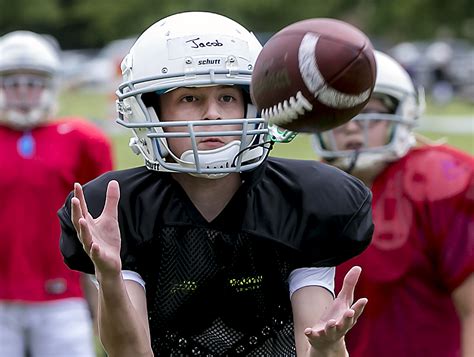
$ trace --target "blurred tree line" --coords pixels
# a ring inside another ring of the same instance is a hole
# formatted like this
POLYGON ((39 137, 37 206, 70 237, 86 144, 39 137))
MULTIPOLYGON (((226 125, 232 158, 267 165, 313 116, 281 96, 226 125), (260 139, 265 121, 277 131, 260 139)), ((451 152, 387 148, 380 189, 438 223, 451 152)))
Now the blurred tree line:
POLYGON ((26 29, 41 33, 48 33, 57 38, 64 49, 87 48, 98 48, 115 39, 138 35, 159 18, 178 12, 196 10, 217 12, 229 16, 255 32, 274 32, 291 23, 302 19, 314 17, 331 17, 344 20, 357 26, 373 38, 382 38, 389 42, 430 39, 445 37, 462 38, 474 43, 474 2, 470 0, 351 0, 233 0, 92 0, 0 0, 0 35, 19 29, 26 29))

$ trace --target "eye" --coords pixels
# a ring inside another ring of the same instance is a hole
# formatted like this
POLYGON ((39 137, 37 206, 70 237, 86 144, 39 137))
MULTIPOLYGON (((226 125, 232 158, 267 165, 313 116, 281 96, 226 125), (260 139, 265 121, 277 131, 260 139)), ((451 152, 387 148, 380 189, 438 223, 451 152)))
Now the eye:
POLYGON ((189 103, 196 101, 197 101, 197 98, 195 96, 189 95, 187 95, 181 98, 181 100, 182 102, 189 103))
POLYGON ((377 126, 381 123, 386 121, 385 120, 379 119, 373 119, 375 120, 370 120, 369 123, 369 127, 372 128, 377 126))
POLYGON ((43 88, 45 87, 43 82, 34 80, 33 80, 26 82, 27 87, 31 89, 38 88, 43 88))
POLYGON ((234 97, 230 95, 223 95, 221 98, 222 101, 228 103, 229 103, 235 100, 235 97, 234 97))

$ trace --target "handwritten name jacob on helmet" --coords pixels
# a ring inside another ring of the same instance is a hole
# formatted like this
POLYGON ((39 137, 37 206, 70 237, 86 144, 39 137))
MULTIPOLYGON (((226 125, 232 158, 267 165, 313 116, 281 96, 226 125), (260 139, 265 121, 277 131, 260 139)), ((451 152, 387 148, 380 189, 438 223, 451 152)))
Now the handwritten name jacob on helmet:
POLYGON ((191 39, 187 41, 185 41, 185 43, 189 43, 191 44, 191 48, 196 48, 215 47, 219 47, 223 46, 223 43, 222 43, 217 39, 214 41, 199 42, 200 38, 199 37, 197 38, 191 39))

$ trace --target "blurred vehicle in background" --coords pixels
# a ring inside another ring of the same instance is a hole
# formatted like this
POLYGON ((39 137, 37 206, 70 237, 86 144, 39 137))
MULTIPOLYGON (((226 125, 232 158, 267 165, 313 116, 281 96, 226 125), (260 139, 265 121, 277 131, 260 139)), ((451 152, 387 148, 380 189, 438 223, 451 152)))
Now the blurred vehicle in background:
POLYGON ((77 49, 79 50, 63 50, 61 53, 61 61, 62 65, 61 72, 62 84, 65 89, 74 89, 80 86, 81 79, 87 63, 95 58, 99 50, 77 49))
POLYGON ((427 41, 411 42, 404 42, 391 47, 387 52, 397 60, 409 73, 416 82, 424 87, 428 95, 430 95, 436 103, 445 104, 449 102, 455 95, 474 102, 474 47, 466 41, 458 39, 453 40, 426 42, 427 41))
POLYGON ((120 64, 124 56, 126 55, 137 38, 131 37, 112 41, 100 50, 72 50, 63 52, 63 61, 65 65, 63 69, 63 82, 66 88, 76 89, 79 88, 85 88, 108 92, 115 90, 121 78, 120 64))

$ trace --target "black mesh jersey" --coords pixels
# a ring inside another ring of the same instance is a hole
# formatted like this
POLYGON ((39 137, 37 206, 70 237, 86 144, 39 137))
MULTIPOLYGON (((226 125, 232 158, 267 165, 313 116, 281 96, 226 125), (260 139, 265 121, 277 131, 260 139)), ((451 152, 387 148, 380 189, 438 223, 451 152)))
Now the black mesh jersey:
MULTIPOLYGON (((270 158, 252 173, 243 174, 243 184, 219 216, 209 223, 202 217, 170 174, 150 171, 143 167, 107 173, 84 186, 84 191, 92 216, 98 216, 103 208, 107 183, 114 178, 120 183, 119 221, 122 239, 122 269, 136 271, 145 281, 153 349, 156 355, 168 356, 232 356, 237 355, 260 356, 286 356, 295 354, 291 308, 287 281, 289 273, 296 268, 334 266, 358 254, 369 244, 373 229, 371 214, 371 193, 360 181, 335 168, 319 162, 270 158)), ((61 249, 67 264, 73 269, 93 274, 93 266, 78 240, 70 220, 70 195, 59 212, 62 229, 61 249)))

